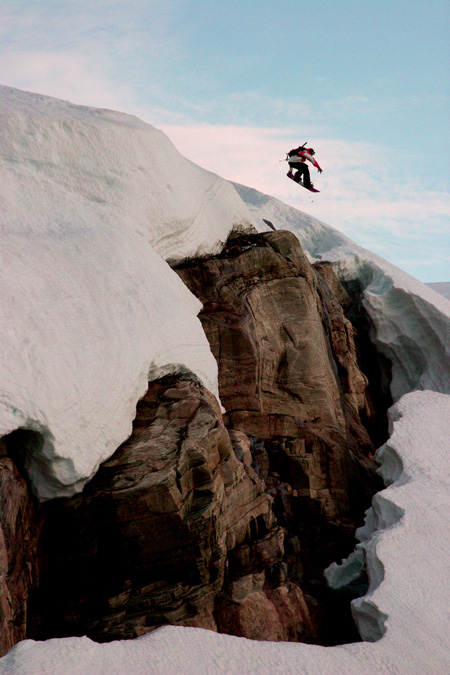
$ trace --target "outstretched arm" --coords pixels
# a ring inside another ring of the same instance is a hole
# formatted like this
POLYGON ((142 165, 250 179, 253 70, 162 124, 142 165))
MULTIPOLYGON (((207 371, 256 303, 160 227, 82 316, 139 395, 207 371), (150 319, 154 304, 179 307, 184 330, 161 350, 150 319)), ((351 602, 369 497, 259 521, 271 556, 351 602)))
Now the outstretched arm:
POLYGON ((305 152, 303 153, 302 154, 303 158, 308 160, 309 161, 317 168, 320 173, 322 173, 322 170, 320 166, 313 156, 308 153, 309 152, 305 152))

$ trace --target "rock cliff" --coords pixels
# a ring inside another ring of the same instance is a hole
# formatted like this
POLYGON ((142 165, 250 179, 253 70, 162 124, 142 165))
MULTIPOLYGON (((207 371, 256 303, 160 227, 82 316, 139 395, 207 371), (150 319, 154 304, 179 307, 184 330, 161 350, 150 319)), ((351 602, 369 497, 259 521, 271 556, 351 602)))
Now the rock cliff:
POLYGON ((43 549, 40 543, 43 521, 43 517, 29 487, 26 477, 19 468, 21 463, 16 451, 18 447, 23 448, 27 445, 27 432, 18 431, 0 440, 0 654, 4 654, 15 644, 29 636, 30 617, 29 606, 30 595, 38 586, 42 563, 40 554, 43 549))
MULTIPOLYGON (((28 605, 27 635, 39 637, 86 634, 100 641, 138 636, 166 623, 204 627, 256 639, 319 641, 329 644, 356 637, 342 615, 349 609, 324 588, 323 567, 352 550, 354 531, 380 482, 375 473, 371 435, 382 418, 366 375, 362 372, 356 331, 345 315, 352 302, 328 265, 310 266, 295 236, 285 231, 231 238, 219 256, 187 261, 175 268, 182 280, 203 303, 200 318, 219 367, 219 393, 224 410, 192 374, 171 375, 151 383, 145 397, 139 403, 132 436, 102 466, 80 495, 36 507, 13 463, 13 451, 3 459, 17 480, 15 491, 25 491, 22 513, 34 508, 24 527, 32 544, 26 548, 37 570, 25 587, 11 566, 2 565, 1 607, 13 596, 17 606, 28 605), (340 635, 335 624, 336 612, 345 629, 340 635)), ((16 620, 9 611, 4 613, 4 652, 27 631, 12 631, 16 620)), ((21 533, 10 528, 5 552, 20 547, 21 533)), ((27 561, 16 554, 20 569, 31 568, 27 561)), ((8 489, 2 484, 2 499, 10 501, 8 489)), ((3 531, 9 527, 6 516, 2 516, 3 531)))
POLYGON ((316 501, 323 515, 329 518, 350 518, 364 499, 374 466, 372 455, 374 447, 362 419, 369 420, 378 417, 371 401, 367 378, 361 370, 355 345, 355 330, 342 310, 352 302, 329 266, 321 265, 314 268, 310 265, 296 237, 289 232, 274 232, 232 239, 219 257, 185 263, 176 269, 183 280, 204 305, 200 317, 219 367, 219 391, 228 427, 243 432, 252 439, 254 460, 260 468, 263 479, 267 478, 267 444, 275 465, 290 478, 299 496, 316 501))

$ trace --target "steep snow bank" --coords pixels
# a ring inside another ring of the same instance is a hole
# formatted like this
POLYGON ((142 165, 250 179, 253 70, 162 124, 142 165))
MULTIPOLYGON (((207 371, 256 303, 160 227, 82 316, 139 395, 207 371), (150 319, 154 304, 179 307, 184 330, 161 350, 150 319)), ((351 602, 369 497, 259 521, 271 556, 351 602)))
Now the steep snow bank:
POLYGON ((167 370, 190 369, 217 395, 217 367, 197 315, 200 305, 162 258, 175 259, 219 250, 234 225, 248 223, 248 211, 229 183, 183 159, 163 134, 132 116, 105 110, 92 109, 0 86, 0 174, 2 271, 0 282, 2 330, 0 412, 0 436, 22 427, 40 432, 44 446, 27 455, 26 462, 35 490, 41 499, 73 494, 92 476, 100 462, 110 456, 131 431, 136 402, 146 389, 148 377, 156 377, 167 370))
POLYGON ((114 111, 79 106, 63 101, 6 87, 0 85, 0 152, 9 187, 2 186, 6 221, 16 224, 23 233, 40 235, 42 226, 49 226, 49 220, 58 231, 61 225, 83 222, 92 230, 99 221, 108 226, 138 232, 165 260, 177 260, 206 253, 218 252, 233 226, 248 223, 250 215, 230 183, 194 164, 181 156, 165 134, 135 117, 114 111))
POLYGON ((24 236, 19 232, 2 232, 2 324, 0 434, 4 435, 19 427, 41 432, 45 444, 37 455, 27 455, 25 461, 36 490, 42 499, 74 493, 95 471, 100 462, 110 456, 130 432, 136 403, 146 390, 149 371, 156 373, 182 367, 194 371, 212 391, 216 391, 216 366, 196 315, 200 306, 161 258, 136 234, 113 229, 97 223, 95 229, 67 224, 57 232, 43 231, 37 236, 24 236))
POLYGON ((247 205, 255 221, 263 226, 263 218, 272 221, 277 229, 287 229, 295 232, 312 261, 328 261, 332 263, 340 279, 359 290, 362 305, 372 321, 372 340, 379 352, 385 355, 392 364, 391 394, 394 402, 410 390, 419 389, 450 393, 450 302, 436 292, 378 256, 362 248, 333 228, 275 199, 243 186, 234 185, 247 205))
POLYGON ((0 673, 55 675, 61 672, 71 675, 93 672, 103 675, 137 673, 210 675, 215 674, 267 674, 277 672, 285 674, 332 675, 338 673, 375 675, 381 673, 396 673, 400 675, 444 674, 450 672, 448 592, 448 571, 450 567, 450 510, 450 396, 429 392, 414 392, 404 397, 391 411, 392 436, 379 454, 385 480, 394 482, 380 494, 362 547, 371 574, 369 594, 356 603, 356 615, 368 638, 379 637, 380 629, 384 636, 376 642, 364 642, 328 648, 302 644, 256 642, 193 628, 163 628, 137 640, 98 645, 85 638, 73 638, 39 643, 28 640, 17 645, 0 662, 0 673))
POLYGON ((424 615, 420 628, 431 635, 439 628, 439 615, 448 599, 447 575, 450 563, 450 551, 448 545, 442 545, 442 537, 447 544, 450 530, 446 514, 450 505, 450 472, 448 459, 450 451, 450 397, 432 392, 415 392, 405 396, 389 410, 390 426, 390 438, 378 451, 376 457, 381 466, 379 472, 389 487, 376 495, 367 514, 365 526, 358 531, 357 536, 361 542, 352 556, 340 566, 332 565, 327 574, 334 587, 344 587, 355 575, 355 562, 360 553, 371 575, 368 595, 353 602, 354 614, 363 639, 377 640, 385 631, 384 619, 389 616, 389 626, 394 619, 403 622, 410 611, 411 593, 424 615), (405 577, 411 581, 410 592, 406 598, 405 577), (406 575, 401 563, 409 566, 406 575))

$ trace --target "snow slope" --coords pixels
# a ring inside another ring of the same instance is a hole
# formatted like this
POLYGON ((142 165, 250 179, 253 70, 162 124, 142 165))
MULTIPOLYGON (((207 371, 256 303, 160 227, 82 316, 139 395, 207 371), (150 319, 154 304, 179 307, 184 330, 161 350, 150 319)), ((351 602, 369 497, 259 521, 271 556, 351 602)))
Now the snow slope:
POLYGON ((137 399, 145 390, 147 378, 169 370, 189 368, 216 393, 216 366, 197 317, 199 305, 164 261, 218 251, 233 226, 246 227, 250 218, 258 229, 266 229, 262 217, 296 233, 313 260, 330 260, 347 283, 358 284, 362 304, 373 322, 373 341, 393 362, 391 437, 378 454, 388 487, 376 496, 354 556, 328 571, 334 585, 345 584, 365 563, 371 580, 368 595, 354 603, 355 618, 367 642, 331 648, 310 645, 259 643, 191 628, 166 627, 135 641, 98 645, 85 638, 20 643, 0 661, 0 673, 55 674, 174 673, 359 673, 442 674, 450 672, 449 626, 450 510, 450 376, 449 351, 450 302, 321 222, 249 188, 234 186, 182 159, 164 135, 132 117, 115 112, 83 108, 49 98, 0 87, 0 154, 2 335, 0 409, 0 434, 22 427, 37 430, 45 440, 40 456, 30 458, 29 467, 37 491, 42 499, 79 490, 97 466, 129 433, 137 399))
POLYGON ((445 297, 450 300, 450 282, 432 282, 427 284, 428 286, 445 297))
POLYGON ((0 409, 0 435, 4 435, 20 427, 39 432, 44 445, 26 458, 35 490, 41 499, 73 494, 92 476, 101 461, 105 460, 129 436, 136 403, 146 390, 148 380, 170 370, 190 369, 217 394, 217 367, 197 316, 200 305, 165 261, 219 250, 234 225, 248 223, 249 214, 231 184, 183 159, 164 134, 131 116, 106 110, 91 109, 6 87, 0 87, 0 229, 2 262, 0 283, 2 331, 0 409))

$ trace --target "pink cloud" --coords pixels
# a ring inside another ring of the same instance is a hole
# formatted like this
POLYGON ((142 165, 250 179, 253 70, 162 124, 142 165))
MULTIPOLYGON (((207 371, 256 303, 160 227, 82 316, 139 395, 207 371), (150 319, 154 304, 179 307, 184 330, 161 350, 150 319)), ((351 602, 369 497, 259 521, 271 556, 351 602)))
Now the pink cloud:
POLYGON ((422 235, 424 230, 437 235, 447 233, 450 210, 450 194, 438 191, 424 191, 420 185, 407 181, 397 185, 389 174, 385 149, 368 143, 351 143, 324 137, 317 128, 265 128, 236 126, 188 125, 163 125, 162 128, 182 154, 203 167, 235 182, 250 186, 264 193, 271 195, 336 227, 350 236, 361 240, 361 235, 398 236, 412 237, 422 235), (287 164, 283 161, 287 150, 306 140, 315 147, 318 161, 325 171, 320 175, 311 167, 312 180, 322 192, 313 198, 310 194, 286 178, 287 164))
POLYGON ((123 108, 123 101, 131 95, 124 86, 118 86, 107 79, 103 72, 103 64, 101 58, 94 60, 92 54, 84 56, 67 52, 62 53, 58 52, 21 51, 0 54, 0 69, 2 73, 2 83, 62 99, 69 100, 81 105, 118 109, 123 108))

